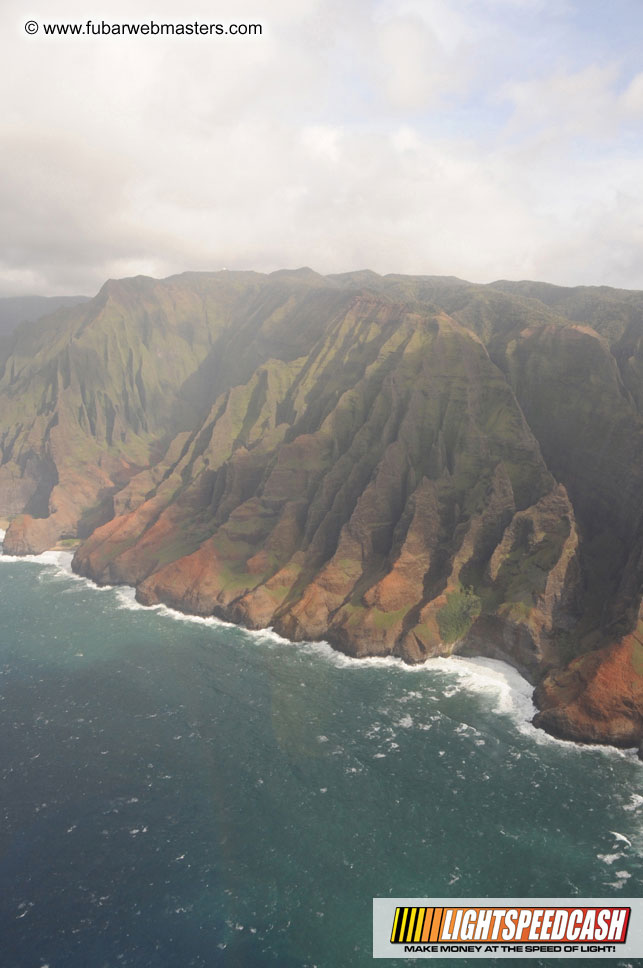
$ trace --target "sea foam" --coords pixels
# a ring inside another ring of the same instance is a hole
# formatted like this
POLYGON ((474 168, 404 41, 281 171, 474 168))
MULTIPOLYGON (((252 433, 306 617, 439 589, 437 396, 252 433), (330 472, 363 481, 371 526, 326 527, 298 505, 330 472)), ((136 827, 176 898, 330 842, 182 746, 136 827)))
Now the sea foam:
MULTIPOLYGON (((213 616, 200 616, 187 614, 164 604, 145 606, 135 599, 135 587, 98 585, 90 579, 77 575, 71 568, 73 553, 52 549, 39 555, 22 557, 0 554, 0 563, 33 563, 54 568, 58 576, 72 579, 95 590, 115 592, 118 607, 130 610, 152 611, 175 621, 215 628, 235 628, 250 640, 266 646, 287 646, 324 660, 339 668, 357 670, 390 669, 408 676, 430 676, 435 686, 434 673, 439 672, 451 683, 441 690, 444 697, 448 698, 462 689, 488 698, 495 712, 510 717, 520 732, 527 735, 538 744, 552 744, 582 753, 591 750, 627 758, 639 763, 636 750, 625 750, 610 746, 576 743, 556 738, 532 725, 532 720, 537 710, 532 701, 533 686, 514 668, 503 661, 484 657, 470 658, 455 656, 429 658, 423 664, 409 665, 399 658, 375 656, 356 658, 338 651, 325 641, 295 643, 281 636, 271 628, 251 630, 213 616)), ((0 528, 0 545, 6 533, 0 528)))

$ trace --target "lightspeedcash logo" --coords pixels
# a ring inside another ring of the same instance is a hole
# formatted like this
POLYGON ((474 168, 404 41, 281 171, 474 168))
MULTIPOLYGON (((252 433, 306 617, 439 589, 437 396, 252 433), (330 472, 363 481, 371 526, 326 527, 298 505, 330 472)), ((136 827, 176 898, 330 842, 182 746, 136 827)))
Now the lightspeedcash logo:
POLYGON ((571 944, 581 941, 588 943, 624 943, 626 935, 631 908, 519 908, 409 907, 396 907, 390 943, 410 943, 439 942, 453 944, 474 941, 511 944, 532 942, 539 943, 560 942, 571 944))
POLYGON ((643 957, 643 899, 632 899, 618 904, 609 899, 474 899, 441 901, 421 899, 374 899, 373 957, 513 957, 540 957, 545 954, 560 957, 643 957))

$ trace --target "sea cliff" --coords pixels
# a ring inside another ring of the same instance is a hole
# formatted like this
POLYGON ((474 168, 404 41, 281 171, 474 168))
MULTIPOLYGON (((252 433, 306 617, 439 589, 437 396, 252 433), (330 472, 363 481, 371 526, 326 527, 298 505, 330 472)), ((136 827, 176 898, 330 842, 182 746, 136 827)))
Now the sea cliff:
POLYGON ((61 540, 81 539, 73 568, 100 583, 132 583, 143 603, 164 602, 186 612, 217 615, 252 628, 271 627, 292 640, 324 639, 351 656, 394 655, 414 664, 450 652, 497 657, 514 664, 535 686, 538 725, 563 738, 635 747, 643 740, 643 643, 640 608, 643 573, 643 294, 604 289, 563 289, 532 283, 469 284, 452 278, 384 276, 366 272, 326 277, 302 269, 295 272, 187 274, 162 281, 141 277, 107 283, 96 298, 20 332, 0 365, 0 513, 11 518, 4 549, 13 554, 37 553, 61 540))

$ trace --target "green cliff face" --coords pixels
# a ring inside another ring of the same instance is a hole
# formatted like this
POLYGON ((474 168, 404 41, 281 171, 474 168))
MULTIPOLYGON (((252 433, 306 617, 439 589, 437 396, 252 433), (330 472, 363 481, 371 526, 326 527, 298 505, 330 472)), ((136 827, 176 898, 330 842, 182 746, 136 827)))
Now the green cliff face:
POLYGON ((252 627, 271 626, 292 639, 325 639, 352 655, 398 655, 411 662, 454 651, 505 658, 542 686, 544 727, 570 735, 579 697, 560 676, 565 668, 614 670, 634 685, 629 729, 600 726, 598 739, 629 743, 643 732, 640 706, 641 670, 620 644, 637 631, 643 575, 643 528, 640 497, 643 483, 643 294, 601 289, 566 290, 530 283, 475 286, 450 278, 379 276, 367 272, 325 277, 303 269, 296 272, 189 274, 161 281, 142 278, 108 283, 94 301, 57 315, 55 327, 21 331, 0 380, 0 513, 12 517, 4 548, 17 554, 39 551, 63 537, 81 537, 75 568, 102 583, 135 583, 141 602, 162 601, 189 612, 219 615, 252 627))

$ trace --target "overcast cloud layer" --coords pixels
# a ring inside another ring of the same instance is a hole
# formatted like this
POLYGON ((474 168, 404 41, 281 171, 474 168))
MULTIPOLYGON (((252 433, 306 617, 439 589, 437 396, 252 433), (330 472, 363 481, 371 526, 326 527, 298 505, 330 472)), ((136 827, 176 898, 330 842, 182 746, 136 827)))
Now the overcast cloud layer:
POLYGON ((643 289, 643 4, 638 0, 355 0, 182 0, 100 0, 1 0, 0 15, 0 75, 3 87, 0 156, 0 293, 94 293, 106 278, 142 273, 161 276, 187 269, 252 268, 263 271, 307 265, 325 273, 367 267, 380 272, 447 274, 483 282, 499 278, 535 278, 563 284, 603 284, 643 289), (42 23, 87 21, 262 23, 262 37, 92 38, 53 39, 43 36, 42 23), (37 36, 24 33, 27 18, 41 23, 37 36))

